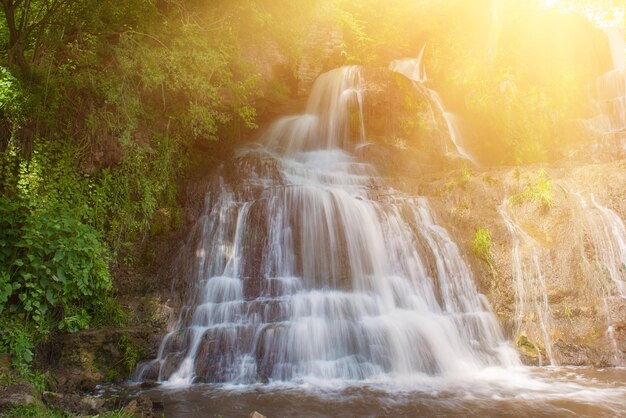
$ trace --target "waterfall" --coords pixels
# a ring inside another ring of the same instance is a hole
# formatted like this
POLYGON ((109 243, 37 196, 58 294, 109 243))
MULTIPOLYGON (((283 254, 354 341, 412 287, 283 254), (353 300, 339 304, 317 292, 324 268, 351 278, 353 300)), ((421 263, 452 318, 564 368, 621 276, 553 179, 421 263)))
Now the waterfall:
POLYGON ((180 384, 199 382, 229 382, 247 384, 259 381, 294 381, 339 379, 345 381, 426 376, 462 377, 489 366, 519 366, 516 352, 506 343, 485 297, 477 291, 471 272, 447 231, 438 225, 426 199, 404 196, 384 185, 372 167, 356 160, 350 152, 364 137, 362 106, 363 82, 359 67, 344 67, 321 75, 314 85, 305 115, 282 118, 269 128, 258 146, 241 151, 214 182, 194 231, 200 238, 185 247, 193 266, 188 301, 175 328, 163 338, 157 359, 139 368, 137 378, 180 384))
MULTIPOLYGON (((626 227, 620 217, 612 210, 599 204, 592 193, 588 201, 579 193, 575 191, 571 193, 576 196, 579 202, 586 232, 591 239, 593 246, 594 262, 603 269, 602 275, 595 275, 602 290, 602 300, 607 323, 607 329, 606 334, 610 341, 613 349, 615 365, 624 365, 624 360, 616 340, 614 322, 608 302, 626 298, 626 227)), ((584 253, 583 257, 587 258, 584 253)))
MULTIPOLYGON (((623 28, 611 27, 603 28, 609 41, 613 65, 612 69, 598 77, 592 82, 588 89, 596 115, 585 122, 585 126, 592 131, 601 134, 626 134, 626 69, 624 61, 625 47, 623 28)), ((622 140, 622 146, 626 148, 626 141, 622 140)))
MULTIPOLYGON (((434 90, 426 88, 427 93, 446 123, 446 129, 449 135, 450 140, 454 146, 456 154, 476 165, 478 164, 474 157, 465 150, 462 145, 462 138, 458 120, 456 115, 446 110, 438 93, 434 90)), ((428 80, 424 66, 422 62, 425 49, 425 44, 416 58, 395 60, 390 63, 389 69, 403 75, 414 82, 418 86, 422 86, 428 80)))
POLYGON ((418 83, 423 83, 428 80, 424 66, 422 62, 425 50, 425 46, 424 44, 416 58, 408 58, 391 61, 389 68, 393 71, 403 75, 409 79, 418 83))
POLYGON ((540 365, 545 364, 541 351, 536 342, 541 342, 546 355, 548 364, 556 365, 552 354, 552 343, 551 334, 553 329, 551 312, 548 302, 545 280, 540 261, 540 248, 537 242, 525 232, 521 226, 515 223, 508 210, 509 202, 506 198, 497 209, 503 220, 512 240, 511 260, 516 300, 515 309, 517 332, 518 336, 526 336, 535 346, 540 365))
POLYGON ((594 243, 596 258, 606 269, 611 280, 615 286, 619 297, 626 298, 626 228, 623 221, 615 212, 608 208, 600 205, 596 200, 592 193, 591 198, 592 207, 590 209, 583 198, 583 208, 588 210, 587 223, 590 230, 590 234, 594 243))

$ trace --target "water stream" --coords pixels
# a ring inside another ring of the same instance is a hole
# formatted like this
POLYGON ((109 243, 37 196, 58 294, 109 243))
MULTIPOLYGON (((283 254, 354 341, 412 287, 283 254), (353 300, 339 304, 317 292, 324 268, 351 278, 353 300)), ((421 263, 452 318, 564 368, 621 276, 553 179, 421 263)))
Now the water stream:
POLYGON ((620 140, 622 148, 626 149, 626 105, 626 67, 624 56, 625 45, 623 29, 615 27, 603 28, 609 41, 613 65, 609 71, 599 76, 590 85, 588 89, 596 115, 585 122, 585 126, 593 132, 604 135, 611 134, 621 135, 620 140))
POLYGON ((541 249, 538 243, 524 231, 522 227, 514 221, 510 213, 509 200, 505 199, 497 209, 504 222, 512 240, 511 255, 516 298, 515 311, 517 331, 515 335, 521 335, 527 338, 535 346, 540 365, 556 365, 552 352, 552 315, 548 301, 544 275, 540 261, 540 255, 541 249), (545 350, 545 358, 541 352, 545 350))
MULTIPOLYGON (((445 122, 450 141, 454 147, 454 152, 459 156, 475 165, 479 165, 477 161, 469 152, 465 150, 462 144, 462 137, 460 128, 460 124, 456 115, 446 110, 440 96, 435 90, 424 87, 434 105, 443 118, 445 122)), ((416 58, 411 58, 392 61, 389 66, 390 70, 403 75, 418 85, 423 86, 428 80, 425 68, 422 62, 426 45, 424 45, 416 58)))
POLYGON ((614 321, 610 305, 617 300, 626 298, 626 228, 621 218, 612 210, 598 203, 592 193, 587 200, 579 192, 575 191, 571 192, 578 200, 580 206, 586 234, 590 238, 593 245, 593 259, 589 260, 587 254, 582 254, 588 263, 600 268, 600 274, 595 274, 602 293, 603 306, 607 323, 607 329, 606 334, 611 342, 613 349, 613 362, 617 365, 624 365, 624 359, 616 341, 614 321))

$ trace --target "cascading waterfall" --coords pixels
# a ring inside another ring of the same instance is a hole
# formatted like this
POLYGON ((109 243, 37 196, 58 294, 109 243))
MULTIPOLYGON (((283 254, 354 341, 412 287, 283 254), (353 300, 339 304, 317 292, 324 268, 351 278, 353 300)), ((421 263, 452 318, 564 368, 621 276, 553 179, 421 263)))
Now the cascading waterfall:
MULTIPOLYGON (((458 155, 476 165, 478 164, 474 157, 465 150, 462 145, 462 138, 458 120, 456 115, 446 110, 438 93, 431 89, 424 87, 432 101, 442 116, 446 124, 446 129, 458 155)), ((425 49, 425 44, 416 58, 395 60, 390 63, 389 69, 403 75, 418 85, 423 87, 424 83, 428 81, 425 68, 422 62, 425 49)))
POLYGON ((519 366, 517 353, 506 343, 486 299, 477 291, 469 268, 445 229, 437 224, 425 199, 405 197, 383 185, 371 166, 356 161, 349 151, 364 139, 362 108, 363 81, 358 67, 343 67, 320 76, 315 84, 304 115, 284 118, 273 124, 257 148, 242 151, 207 195, 204 212, 196 226, 199 242, 189 246, 189 257, 193 257, 190 298, 176 326, 162 341, 158 358, 138 369, 137 379, 156 379, 174 384, 188 384, 196 381, 250 383, 261 380, 294 381, 323 379, 358 380, 429 376, 462 377, 490 366, 519 366))
MULTIPOLYGON (((509 202, 506 198, 497 209, 503 220, 512 240, 512 248, 511 252, 513 275, 515 287, 516 303, 515 307, 516 317, 517 335, 524 335, 537 345, 538 341, 542 343, 548 365, 556 365, 552 353, 552 344, 551 333, 553 328, 551 311, 548 302, 544 275, 540 262, 540 248, 537 242, 525 232, 521 226, 515 223, 508 210, 509 202)), ((545 363, 540 349, 536 349, 540 365, 545 363)))

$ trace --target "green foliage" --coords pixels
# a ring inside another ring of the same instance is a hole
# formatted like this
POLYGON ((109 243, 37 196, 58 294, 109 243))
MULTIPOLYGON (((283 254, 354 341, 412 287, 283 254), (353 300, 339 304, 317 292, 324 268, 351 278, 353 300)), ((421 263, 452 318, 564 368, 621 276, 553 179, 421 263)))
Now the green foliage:
POLYGON ((491 264, 493 257, 491 249, 492 245, 492 238, 491 234, 489 230, 485 228, 478 228, 475 233, 472 242, 472 249, 475 255, 487 263, 491 264))
POLYGON ((134 370, 137 363, 142 355, 141 351, 140 351, 127 333, 124 333, 118 342, 118 348, 122 354, 123 358, 123 364, 124 370, 128 375, 134 370))
POLYGON ((466 189, 465 188, 472 178, 473 174, 467 164, 463 164, 458 175, 453 176, 449 178, 446 182, 444 186, 446 190, 450 190, 457 186, 462 189, 466 189))
POLYGON ((72 415, 67 413, 53 409, 48 408, 40 404, 31 404, 27 406, 22 406, 14 407, 10 409, 3 414, 3 417, 8 418, 68 418, 72 415))
POLYGON ((12 353, 14 366, 21 371, 32 359, 33 341, 44 340, 54 330, 73 332, 89 327, 96 304, 112 288, 106 260, 106 250, 102 245, 94 228, 81 222, 74 210, 64 203, 57 202, 49 204, 42 200, 16 202, 0 196, 0 310, 4 322, 0 332, 0 351, 12 353))
POLYGON ((603 66, 609 62, 602 32, 581 18, 571 14, 562 14, 546 8, 542 2, 535 0, 520 2, 509 0, 467 2, 462 0, 448 0, 444 2, 424 2, 420 28, 426 33, 421 41, 427 45, 424 58, 430 79, 435 83, 450 111, 457 113, 463 119, 465 129, 479 139, 467 144, 470 151, 484 161, 499 164, 522 164, 549 160, 561 155, 566 147, 572 144, 576 131, 568 121, 586 116, 588 100, 586 90, 587 85, 594 77, 609 69, 603 66), (572 43, 579 46, 575 49, 566 48, 572 43))
MULTIPOLYGON (((254 100, 261 96, 256 64, 246 56, 277 40, 291 58, 303 50, 299 40, 316 4, 301 5, 287 0, 218 2, 210 4, 190 3, 182 7, 175 2, 82 0, 70 2, 51 1, 62 6, 41 16, 34 12, 46 2, 17 3, 0 17, 0 44, 18 47, 0 54, 0 326, 0 352, 11 352, 14 367, 26 374, 37 345, 54 333, 71 332, 93 326, 125 323, 125 315, 112 296, 108 262, 137 263, 145 250, 154 260, 158 255, 146 245, 148 234, 160 235, 181 224, 177 186, 194 144, 237 136, 256 127, 254 100), (24 17, 21 39, 11 38, 10 21, 14 17, 24 17), (277 25, 276 15, 286 18, 277 25)), ((126 368, 131 367, 138 355, 129 344, 123 344, 126 368)))
POLYGON ((509 198, 509 202, 512 204, 518 204, 525 201, 536 202, 540 203, 544 208, 548 209, 554 206, 554 200, 552 192, 552 181, 545 169, 540 169, 537 173, 536 177, 533 181, 529 181, 523 191, 509 198))
POLYGON ((11 354, 11 361, 13 369, 21 376, 26 376, 29 371, 29 364, 33 358, 33 354, 35 335, 35 331, 32 324, 14 317, 10 318, 5 314, 0 319, 0 352, 11 354))
POLYGON ((472 173, 467 164, 463 164, 462 168, 461 169, 461 173, 458 181, 460 186, 463 187, 470 181, 472 177, 472 173))
POLYGON ((156 139, 154 148, 141 147, 132 142, 125 143, 123 147, 126 157, 116 169, 104 169, 90 179, 87 193, 93 212, 93 221, 97 228, 102 231, 115 254, 132 246, 133 242, 144 237, 150 229, 155 214, 160 206, 172 207, 176 206, 176 177, 181 167, 174 159, 175 145, 167 138, 156 139))
POLYGON ((113 411, 102 414, 102 418, 135 418, 136 416, 135 414, 121 410, 116 410, 118 411, 113 411))
MULTIPOLYGON (((55 409, 48 408, 40 404, 30 404, 32 405, 14 407, 3 413, 2 417, 9 418, 69 418, 75 415, 55 409)), ((105 418, 135 418, 134 414, 122 410, 111 411, 98 415, 98 417, 105 418)))
POLYGON ((0 66, 0 114, 1 114, 15 122, 19 121, 27 108, 29 100, 23 87, 19 80, 15 78, 8 68, 0 66))
POLYGON ((537 347, 524 335, 520 335, 516 343, 518 350, 525 355, 532 357, 537 357, 539 351, 537 347))
POLYGON ((411 0, 397 0, 393 2, 382 2, 375 0, 362 0, 358 1, 338 0, 333 3, 331 14, 335 26, 341 28, 344 42, 343 46, 347 61, 351 63, 387 66, 390 60, 410 56, 416 56, 423 42, 421 31, 415 30, 417 22, 425 18, 423 14, 426 2, 411 0), (398 56, 399 52, 405 56, 398 56))

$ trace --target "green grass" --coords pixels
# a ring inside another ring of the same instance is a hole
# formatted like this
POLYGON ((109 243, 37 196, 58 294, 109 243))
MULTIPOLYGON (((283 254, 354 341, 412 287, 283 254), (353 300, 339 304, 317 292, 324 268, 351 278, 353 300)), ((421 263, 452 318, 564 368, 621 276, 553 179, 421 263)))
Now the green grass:
MULTIPOLYGON (((4 418, 70 418, 76 415, 53 409, 48 408, 40 404, 33 404, 26 406, 20 406, 12 408, 0 416, 4 418)), ((102 418, 134 418, 136 415, 121 410, 117 410, 93 416, 95 417, 102 418)))
POLYGON ((20 406, 9 409, 6 413, 1 416, 8 418, 68 418, 72 416, 72 415, 56 410, 47 408, 45 406, 38 404, 33 404, 26 406, 20 406))
POLYGON ((544 207, 548 209, 554 207, 554 198, 552 192, 552 181, 544 169, 540 169, 537 174, 537 176, 533 181, 529 182, 523 191, 510 197, 508 201, 512 204, 517 204, 526 201, 538 202, 544 207))

